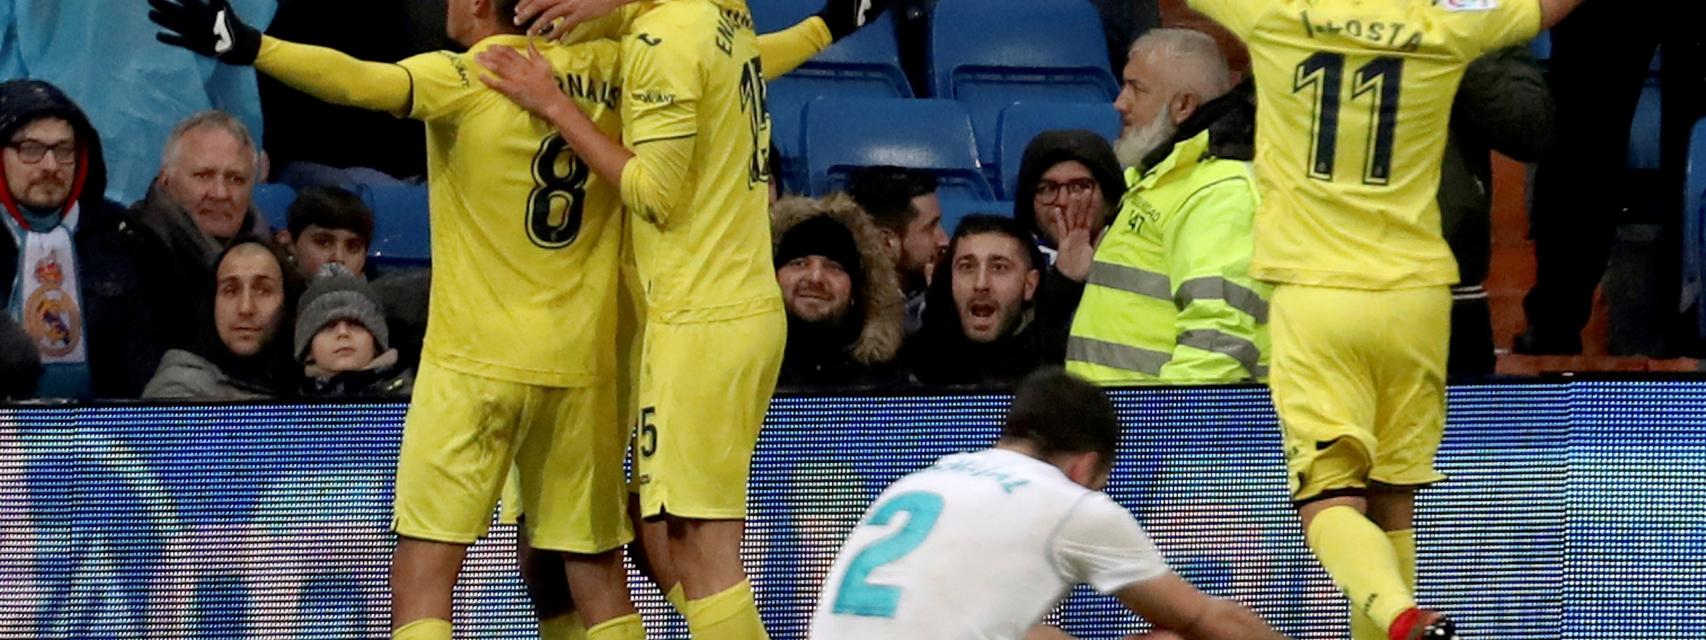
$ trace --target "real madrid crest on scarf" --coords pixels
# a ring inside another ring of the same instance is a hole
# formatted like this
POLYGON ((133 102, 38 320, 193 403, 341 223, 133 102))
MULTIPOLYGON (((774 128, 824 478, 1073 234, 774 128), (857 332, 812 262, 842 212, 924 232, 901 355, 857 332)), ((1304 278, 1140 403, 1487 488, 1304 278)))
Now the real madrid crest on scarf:
POLYGON ((47 230, 27 230, 10 219, 7 224, 20 244, 20 262, 13 301, 13 312, 39 352, 42 364, 81 363, 87 360, 85 329, 72 233, 78 224, 80 207, 73 205, 58 224, 47 230))
POLYGON ((36 261, 31 273, 38 286, 25 301, 23 306, 24 326, 36 345, 44 362, 57 361, 64 359, 81 360, 82 341, 82 319, 75 295, 65 290, 65 274, 56 251, 49 251, 48 255, 36 261))

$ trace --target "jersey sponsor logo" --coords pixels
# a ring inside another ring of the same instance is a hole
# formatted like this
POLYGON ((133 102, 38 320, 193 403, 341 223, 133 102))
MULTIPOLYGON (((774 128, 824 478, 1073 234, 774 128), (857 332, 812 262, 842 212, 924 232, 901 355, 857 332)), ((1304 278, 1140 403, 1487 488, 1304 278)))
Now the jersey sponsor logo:
POLYGON ((1436 5, 1447 11, 1458 12, 1480 12, 1497 10, 1498 6, 1498 0, 1435 0, 1436 5))
POLYGON ((654 105, 666 105, 673 104, 675 97, 671 94, 649 90, 635 91, 630 94, 630 99, 643 104, 654 105))
POLYGON ((643 32, 637 35, 636 34, 636 39, 645 44, 654 47, 662 43, 662 39, 652 36, 648 33, 643 32))

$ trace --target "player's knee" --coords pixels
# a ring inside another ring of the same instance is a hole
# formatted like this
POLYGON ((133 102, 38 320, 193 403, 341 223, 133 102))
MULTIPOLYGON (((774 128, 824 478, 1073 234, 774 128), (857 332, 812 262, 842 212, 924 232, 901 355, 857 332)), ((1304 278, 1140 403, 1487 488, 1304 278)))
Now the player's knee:
POLYGON ((523 547, 520 558, 520 572, 525 586, 539 619, 549 619, 572 612, 575 608, 572 593, 567 580, 562 556, 557 552, 523 547))

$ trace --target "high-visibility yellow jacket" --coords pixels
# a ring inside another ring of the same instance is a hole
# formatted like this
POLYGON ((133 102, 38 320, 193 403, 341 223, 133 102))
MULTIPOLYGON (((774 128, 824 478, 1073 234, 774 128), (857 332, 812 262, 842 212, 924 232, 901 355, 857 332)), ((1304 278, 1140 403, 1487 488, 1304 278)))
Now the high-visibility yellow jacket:
POLYGON ((1206 130, 1173 146, 1172 152, 1144 173, 1128 168, 1126 178, 1129 188, 1116 218, 1096 249, 1086 288, 1072 325, 1067 350, 1067 370, 1100 384, 1215 383, 1266 379, 1269 356, 1268 301, 1273 287, 1253 280, 1248 273, 1252 252, 1252 220, 1258 201, 1250 162, 1211 156, 1210 131, 1206 130))

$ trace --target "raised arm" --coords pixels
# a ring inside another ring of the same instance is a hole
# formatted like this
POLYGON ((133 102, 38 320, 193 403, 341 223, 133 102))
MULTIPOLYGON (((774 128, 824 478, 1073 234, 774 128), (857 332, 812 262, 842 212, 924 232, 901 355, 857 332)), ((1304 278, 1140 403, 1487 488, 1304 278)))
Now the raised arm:
POLYGON ((407 110, 412 92, 409 73, 397 65, 361 61, 331 49, 291 43, 262 35, 260 31, 242 22, 226 0, 150 0, 149 18, 164 30, 156 35, 159 41, 234 65, 253 65, 284 83, 328 102, 400 114, 407 110))

